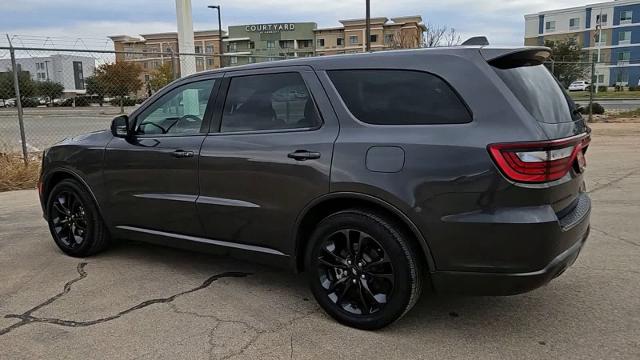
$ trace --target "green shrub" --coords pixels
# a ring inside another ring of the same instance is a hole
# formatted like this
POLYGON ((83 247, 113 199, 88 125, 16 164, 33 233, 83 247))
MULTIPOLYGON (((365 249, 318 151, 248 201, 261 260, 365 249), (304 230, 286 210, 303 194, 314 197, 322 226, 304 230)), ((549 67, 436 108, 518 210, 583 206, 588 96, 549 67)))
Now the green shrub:
POLYGON ((33 98, 23 98, 21 102, 22 107, 36 107, 40 105, 39 101, 37 99, 33 98))
MULTIPOLYGON (((136 100, 131 98, 126 98, 122 100, 124 106, 135 106, 136 104, 136 100)), ((120 99, 112 99, 109 103, 113 106, 120 106, 120 99)))
POLYGON ((608 91, 608 87, 606 86, 598 86, 598 92, 606 92, 608 91))
POLYGON ((640 91, 640 86, 629 86, 628 90, 631 91, 640 91))
MULTIPOLYGON (((592 103, 592 113, 596 115, 600 115, 604 114, 605 110, 603 106, 600 104, 596 102, 592 103)), ((588 115, 589 113, 589 108, 588 106, 581 108, 581 113, 584 115, 588 115)))

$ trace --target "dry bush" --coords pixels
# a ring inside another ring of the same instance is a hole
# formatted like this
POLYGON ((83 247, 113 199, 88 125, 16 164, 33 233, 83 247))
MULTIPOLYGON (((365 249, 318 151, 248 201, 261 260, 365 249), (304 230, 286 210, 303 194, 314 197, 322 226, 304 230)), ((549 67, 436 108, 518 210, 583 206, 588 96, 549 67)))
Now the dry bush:
POLYGON ((5 191, 27 189, 35 189, 38 181, 41 163, 39 156, 30 156, 28 164, 26 166, 21 155, 22 154, 8 153, 4 153, 0 152, 0 192, 5 191))

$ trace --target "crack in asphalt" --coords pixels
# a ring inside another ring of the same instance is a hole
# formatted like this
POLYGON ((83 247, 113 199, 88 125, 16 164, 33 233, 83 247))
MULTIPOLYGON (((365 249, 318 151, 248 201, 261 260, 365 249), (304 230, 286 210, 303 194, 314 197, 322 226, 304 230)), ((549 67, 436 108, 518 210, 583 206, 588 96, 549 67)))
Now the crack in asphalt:
POLYGON ((87 263, 83 262, 77 265, 77 271, 79 276, 65 283, 63 290, 59 293, 21 314, 8 314, 3 317, 10 319, 19 319, 20 321, 5 328, 0 329, 0 336, 4 335, 20 327, 34 323, 45 323, 69 327, 86 327, 114 320, 130 313, 144 308, 154 304, 165 303, 171 303, 177 298, 209 287, 212 283, 222 278, 235 277, 245 277, 252 274, 244 272, 226 272, 209 277, 200 285, 194 288, 174 294, 168 297, 151 299, 140 303, 117 313, 117 314, 95 320, 83 321, 68 320, 56 318, 36 317, 33 313, 54 302, 69 293, 73 284, 87 277, 87 273, 85 270, 87 263))
POLYGON ((632 176, 640 171, 640 168, 637 168, 621 176, 603 184, 599 185, 595 187, 589 191, 587 191, 587 193, 592 194, 599 191, 604 189, 610 186, 626 179, 632 176))
POLYGON ((621 241, 633 246, 640 247, 640 244, 633 241, 617 235, 615 235, 592 226, 591 230, 602 234, 610 238, 621 241))

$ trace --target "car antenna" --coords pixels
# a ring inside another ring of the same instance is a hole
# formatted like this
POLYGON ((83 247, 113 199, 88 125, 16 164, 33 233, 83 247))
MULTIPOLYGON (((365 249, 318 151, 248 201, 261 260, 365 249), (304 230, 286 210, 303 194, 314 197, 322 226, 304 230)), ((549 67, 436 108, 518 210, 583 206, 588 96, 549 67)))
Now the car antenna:
POLYGON ((477 37, 472 37, 468 39, 461 44, 463 46, 486 46, 490 45, 488 40, 487 37, 483 36, 475 36, 477 37))

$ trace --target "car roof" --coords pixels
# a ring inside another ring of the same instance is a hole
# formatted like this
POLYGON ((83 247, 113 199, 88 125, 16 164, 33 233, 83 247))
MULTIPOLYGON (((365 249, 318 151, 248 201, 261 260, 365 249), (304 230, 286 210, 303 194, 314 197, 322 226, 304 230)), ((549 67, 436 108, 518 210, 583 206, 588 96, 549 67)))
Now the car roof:
POLYGON ((371 64, 382 58, 388 59, 388 57, 404 57, 438 55, 477 56, 479 52, 487 61, 520 52, 537 50, 547 52, 551 51, 545 47, 528 47, 530 46, 516 47, 472 46, 453 46, 447 47, 409 49, 378 51, 365 53, 343 54, 298 58, 242 65, 199 72, 183 78, 184 79, 223 72, 273 68, 293 66, 310 66, 316 69, 321 69, 333 63, 342 63, 348 59, 351 64, 356 65, 371 64))

